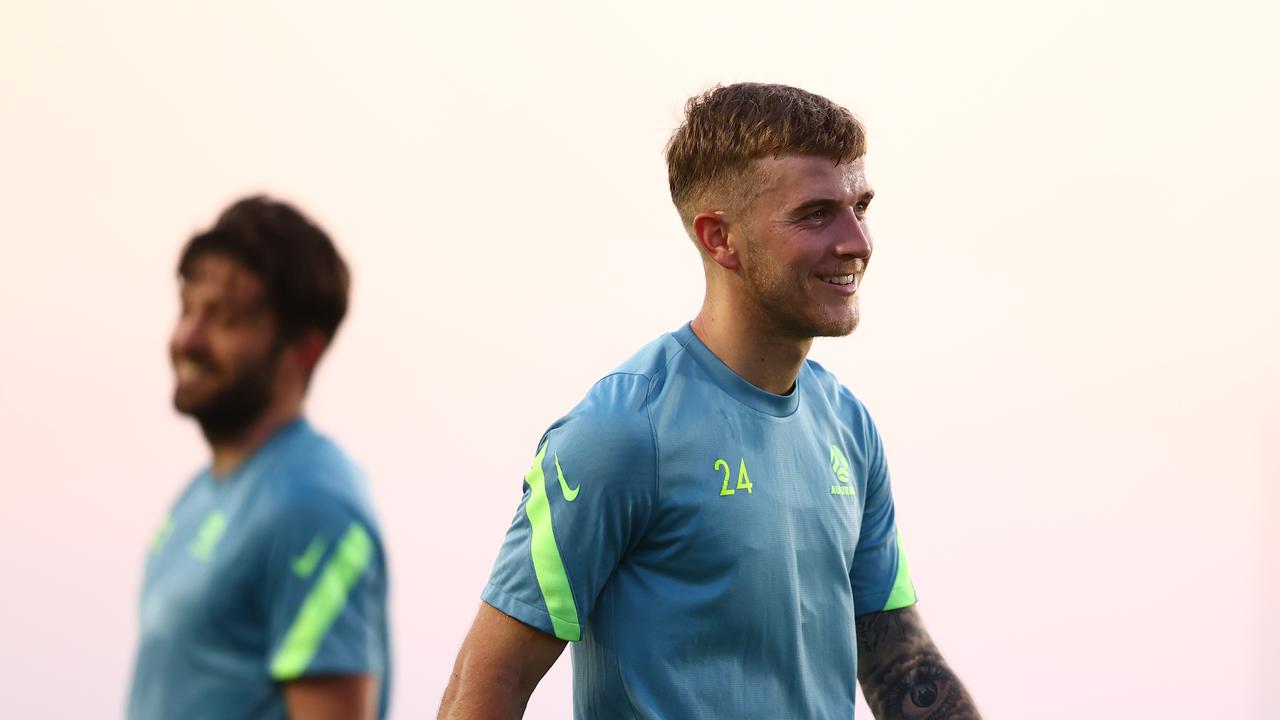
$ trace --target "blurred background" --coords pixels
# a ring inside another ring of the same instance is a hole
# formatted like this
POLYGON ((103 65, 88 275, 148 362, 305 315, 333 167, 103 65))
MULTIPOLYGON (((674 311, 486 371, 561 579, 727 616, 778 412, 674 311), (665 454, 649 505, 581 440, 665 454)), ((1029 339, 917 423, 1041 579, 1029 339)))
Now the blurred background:
MULTIPOLYGON (((176 494, 207 456, 196 427, 171 411, 166 341, 177 311, 175 265, 180 244, 239 195, 265 191, 297 203, 335 237, 354 269, 353 309, 314 385, 308 414, 368 469, 391 555, 396 718, 433 717, 542 431, 638 346, 692 318, 702 298, 701 268, 668 199, 662 149, 687 97, 717 83, 751 80, 796 84, 849 106, 869 125, 875 256, 863 290, 863 326, 849 339, 819 341, 812 353, 872 409, 887 445, 903 532, 926 621, 989 718, 1275 717, 1271 696, 1279 673, 1280 307, 1274 279, 1280 259, 1276 226, 1280 59, 1273 37, 1280 10, 1266 2, 965 3, 595 3, 11 2, 0 7, 0 421, 4 487, 0 524, 6 580, 0 598, 0 713, 7 717, 80 718, 121 716, 132 664, 144 548, 176 494)), ((568 653, 535 693, 527 718, 570 717, 568 653)))

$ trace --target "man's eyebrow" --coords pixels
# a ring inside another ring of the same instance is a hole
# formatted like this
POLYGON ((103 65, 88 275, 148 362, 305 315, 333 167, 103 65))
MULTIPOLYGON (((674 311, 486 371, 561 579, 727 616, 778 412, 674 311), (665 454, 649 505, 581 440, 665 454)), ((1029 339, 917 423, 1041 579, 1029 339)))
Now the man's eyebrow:
POLYGON ((822 196, 808 199, 795 206, 792 212, 798 214, 813 210, 822 208, 839 207, 847 204, 851 205, 870 202, 875 196, 875 191, 869 189, 857 195, 855 200, 847 203, 844 198, 822 196))
POLYGON ((809 210, 841 205, 840 199, 829 197, 818 197, 804 200, 794 208, 793 212, 803 212, 809 210))

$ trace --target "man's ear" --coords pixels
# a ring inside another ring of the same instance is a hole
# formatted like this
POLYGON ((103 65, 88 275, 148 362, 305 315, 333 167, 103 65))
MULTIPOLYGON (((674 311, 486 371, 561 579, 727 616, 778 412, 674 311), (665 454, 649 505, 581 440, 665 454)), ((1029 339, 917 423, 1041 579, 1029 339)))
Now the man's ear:
POLYGON ((723 211, 707 211, 698 214, 692 221, 692 231, 695 240, 706 255, 718 264, 728 270, 736 270, 741 266, 730 239, 730 226, 723 211))
POLYGON ((322 331, 313 329, 306 332, 292 345, 298 363, 302 370, 309 376, 313 373, 319 361, 329 344, 329 339, 322 331))

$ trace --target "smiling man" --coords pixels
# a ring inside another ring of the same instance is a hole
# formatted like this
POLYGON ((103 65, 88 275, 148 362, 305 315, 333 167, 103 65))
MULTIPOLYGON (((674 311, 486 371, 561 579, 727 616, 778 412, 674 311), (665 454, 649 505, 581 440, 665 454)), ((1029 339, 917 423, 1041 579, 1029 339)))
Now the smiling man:
POLYGON ((179 412, 196 419, 211 450, 211 464, 192 479, 164 521, 149 553, 141 601, 141 634, 128 710, 130 720, 256 718, 359 720, 385 716, 390 673, 386 616, 387 575, 378 529, 362 475, 336 445, 313 429, 302 416, 302 405, 316 366, 347 311, 348 269, 326 234, 287 204, 253 196, 226 209, 213 228, 190 239, 179 260, 181 311, 169 344, 176 379, 173 403, 179 412))
POLYGON ((442 719, 519 717, 535 686, 569 641, 573 643, 575 717, 684 720, 690 718, 845 720, 853 716, 858 679, 877 718, 977 718, 974 703, 923 629, 898 532, 883 445, 866 409, 832 374, 806 358, 815 336, 847 336, 859 323, 857 291, 873 251, 866 218, 873 195, 864 166, 864 129, 848 111, 815 94, 781 85, 742 84, 717 88, 691 100, 667 150, 671 197, 702 259, 706 281, 705 303, 691 323, 651 343, 592 388, 580 405, 545 432, 524 482, 524 495, 457 661, 441 712, 442 719))

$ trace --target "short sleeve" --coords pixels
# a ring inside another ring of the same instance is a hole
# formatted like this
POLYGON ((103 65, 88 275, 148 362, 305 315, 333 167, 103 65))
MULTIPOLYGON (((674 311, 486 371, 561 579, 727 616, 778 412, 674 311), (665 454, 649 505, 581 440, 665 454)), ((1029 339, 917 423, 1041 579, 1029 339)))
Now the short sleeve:
POLYGON ((268 551, 266 580, 264 584, 270 652, 268 658, 270 676, 283 682, 310 675, 384 674, 386 587, 385 564, 379 537, 367 519, 338 498, 317 493, 292 503, 281 517, 268 551))
POLYGON ((917 598, 895 520, 895 511, 887 465, 880 437, 869 417, 864 415, 864 426, 866 431, 867 477, 860 536, 855 552, 850 577, 854 598, 855 614, 860 615, 872 612, 892 610, 915 604, 917 598))
POLYGON ((656 484, 654 439, 644 403, 647 381, 643 376, 619 375, 604 378, 572 413, 548 430, 541 440, 523 484, 523 495, 481 599, 508 616, 566 641, 579 641, 601 590, 643 532, 651 511, 656 484))

